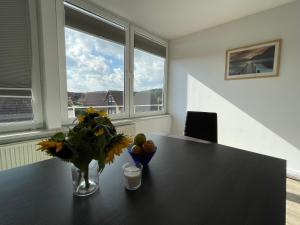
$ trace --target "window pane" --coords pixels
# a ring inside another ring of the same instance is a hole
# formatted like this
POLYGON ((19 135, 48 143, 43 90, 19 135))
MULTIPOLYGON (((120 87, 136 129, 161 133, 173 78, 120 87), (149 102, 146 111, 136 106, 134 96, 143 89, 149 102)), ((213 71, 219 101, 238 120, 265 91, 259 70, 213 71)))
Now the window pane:
POLYGON ((163 111, 164 106, 163 104, 164 100, 163 98, 164 76, 165 58, 134 48, 134 113, 146 112, 153 111, 163 111))
POLYGON ((28 1, 10 0, 1 0, 0 7, 0 123, 26 121, 33 120, 32 95, 31 97, 32 81, 32 56, 31 41, 30 16, 28 1))
POLYGON ((25 98, 19 97, 21 98, 15 97, 4 97, 0 96, 0 106, 1 104, 0 111, 0 123, 5 122, 11 122, 26 121, 33 120, 32 101, 31 97, 25 98))
POLYGON ((124 53, 125 49, 124 45, 95 36, 70 28, 66 27, 65 30, 66 56, 67 80, 68 102, 68 113, 69 117, 73 117, 90 106, 100 110, 104 110, 110 114, 115 114, 124 112, 124 53))

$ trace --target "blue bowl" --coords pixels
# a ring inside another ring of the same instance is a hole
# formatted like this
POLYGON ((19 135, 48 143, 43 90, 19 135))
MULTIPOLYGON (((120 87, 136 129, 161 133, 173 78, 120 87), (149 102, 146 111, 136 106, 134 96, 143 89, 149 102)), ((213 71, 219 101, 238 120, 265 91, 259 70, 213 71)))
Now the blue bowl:
POLYGON ((156 148, 154 152, 144 153, 140 155, 132 153, 131 151, 131 147, 133 146, 129 146, 127 150, 128 150, 128 152, 134 161, 136 163, 140 163, 142 164, 144 168, 149 166, 148 165, 149 163, 156 151, 156 148))

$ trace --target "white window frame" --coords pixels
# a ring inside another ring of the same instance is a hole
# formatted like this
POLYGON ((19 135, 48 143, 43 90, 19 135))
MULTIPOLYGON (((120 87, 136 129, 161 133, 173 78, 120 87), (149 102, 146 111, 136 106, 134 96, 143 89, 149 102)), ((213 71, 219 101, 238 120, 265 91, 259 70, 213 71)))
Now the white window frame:
MULTIPOLYGON (((168 42, 157 37, 136 26, 132 25, 128 22, 121 19, 102 8, 92 3, 79 0, 65 0, 65 2, 69 3, 88 11, 98 16, 124 27, 126 38, 125 42, 124 65, 124 88, 125 112, 123 113, 109 115, 111 119, 115 120, 142 117, 159 115, 163 115, 167 113, 167 95, 168 73, 168 42), (136 113, 134 115, 133 108, 133 91, 134 69, 133 65, 134 61, 134 33, 137 33, 161 45, 166 47, 165 70, 163 100, 163 110, 158 112, 148 111, 150 112, 136 113)), ((59 59, 60 88, 61 96, 61 109, 62 125, 69 125, 73 122, 75 118, 68 118, 67 95, 67 85, 66 64, 65 41, 65 35, 64 31, 65 25, 64 4, 64 0, 56 0, 57 16, 57 27, 59 59)))
POLYGON ((41 91, 40 68, 39 56, 38 37, 37 13, 37 5, 36 0, 28 0, 29 10, 30 31, 32 56, 31 62, 32 62, 31 68, 32 92, 32 101, 33 117, 34 117, 32 121, 18 121, 14 122, 0 123, 0 133, 4 133, 16 131, 20 131, 41 128, 43 125, 43 121, 42 98, 41 91))
MULTIPOLYGON (((66 2, 74 5, 95 14, 96 15, 112 22, 123 27, 125 31, 124 70, 124 93, 125 109, 124 113, 113 114, 109 117, 114 120, 118 119, 127 118, 129 117, 129 93, 125 90, 129 90, 129 23, 123 21, 92 4, 78 0, 66 0, 66 2)), ((68 125, 72 123, 75 118, 69 118, 66 104, 67 102, 67 83, 66 66, 65 59, 66 61, 65 46, 65 38, 64 33, 65 23, 64 8, 64 4, 62 0, 57 0, 57 8, 58 18, 57 22, 58 34, 59 56, 60 65, 59 66, 59 70, 61 81, 60 85, 61 93, 61 103, 62 121, 63 125, 68 125)))
POLYGON ((168 42, 165 41, 134 25, 131 25, 130 28, 130 47, 131 45, 130 52, 130 72, 131 76, 130 83, 130 100, 131 98, 130 107, 130 117, 133 118, 146 117, 148 116, 163 115, 167 113, 167 93, 168 71, 168 42), (166 49, 166 55, 164 69, 164 77, 163 96, 163 110, 161 111, 150 111, 146 112, 134 113, 134 35, 135 33, 140 35, 152 41, 165 47, 166 49))

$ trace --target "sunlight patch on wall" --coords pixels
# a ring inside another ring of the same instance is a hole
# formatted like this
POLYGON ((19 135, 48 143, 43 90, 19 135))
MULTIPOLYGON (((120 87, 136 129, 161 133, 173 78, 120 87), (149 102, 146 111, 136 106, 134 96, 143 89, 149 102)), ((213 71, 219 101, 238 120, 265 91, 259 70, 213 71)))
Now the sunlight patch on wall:
POLYGON ((189 74, 188 73, 187 88, 187 110, 196 111, 217 112, 218 116, 218 139, 220 144, 226 145, 247 150, 258 153, 280 158, 287 159, 287 168, 293 168, 293 172, 300 174, 300 150, 286 141, 278 135, 253 118, 245 112, 241 110, 236 106, 189 74))

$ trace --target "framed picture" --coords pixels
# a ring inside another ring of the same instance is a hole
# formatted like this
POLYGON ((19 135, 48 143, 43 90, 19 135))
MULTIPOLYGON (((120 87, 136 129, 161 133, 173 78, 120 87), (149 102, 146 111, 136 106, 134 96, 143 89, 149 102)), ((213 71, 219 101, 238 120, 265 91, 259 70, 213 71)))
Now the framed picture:
POLYGON ((281 39, 276 40, 238 48, 229 50, 226 51, 226 57, 225 80, 243 79, 252 78, 270 77, 279 76, 280 51, 281 45, 281 39))

